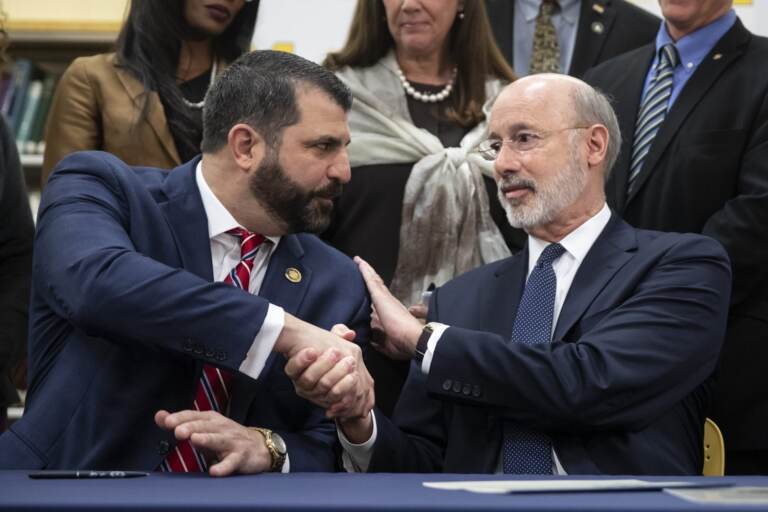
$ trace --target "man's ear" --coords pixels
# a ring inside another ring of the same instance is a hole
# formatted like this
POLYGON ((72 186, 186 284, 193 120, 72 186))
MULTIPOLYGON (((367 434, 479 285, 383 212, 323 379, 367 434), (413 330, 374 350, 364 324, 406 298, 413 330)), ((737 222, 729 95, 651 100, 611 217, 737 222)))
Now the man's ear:
POLYGON ((254 168, 262 159, 265 153, 265 141, 257 131, 247 124, 243 123, 238 123, 231 128, 228 134, 228 146, 235 161, 240 168, 247 171, 254 168))
POLYGON ((609 134, 607 129, 604 125, 596 124, 587 129, 589 130, 587 145, 587 160, 590 167, 595 167, 605 163, 609 139, 609 134))

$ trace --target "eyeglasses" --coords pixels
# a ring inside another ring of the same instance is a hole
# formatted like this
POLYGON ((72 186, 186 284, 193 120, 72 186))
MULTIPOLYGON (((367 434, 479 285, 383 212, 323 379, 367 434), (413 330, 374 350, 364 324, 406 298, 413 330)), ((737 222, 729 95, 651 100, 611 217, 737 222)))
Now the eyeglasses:
POLYGON ((591 128, 589 126, 577 126, 548 131, 538 131, 525 129, 517 131, 511 138, 505 139, 488 139, 480 143, 474 151, 487 161, 495 161, 505 144, 509 149, 519 153, 523 153, 537 148, 541 146, 547 138, 554 134, 566 131, 591 128))

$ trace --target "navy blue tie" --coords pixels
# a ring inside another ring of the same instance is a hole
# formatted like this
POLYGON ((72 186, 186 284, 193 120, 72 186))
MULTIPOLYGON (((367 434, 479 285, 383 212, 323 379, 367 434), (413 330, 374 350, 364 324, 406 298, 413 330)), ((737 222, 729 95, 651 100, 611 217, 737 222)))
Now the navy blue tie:
MULTIPOLYGON (((550 342, 551 338, 557 282, 552 263, 564 253, 565 249, 559 244, 550 244, 544 249, 528 279, 519 305, 513 329, 512 342, 533 344, 550 342)), ((547 436, 542 433, 530 430, 511 422, 504 422, 504 440, 502 452, 504 473, 517 474, 552 474, 553 463, 551 453, 551 442, 547 436)))

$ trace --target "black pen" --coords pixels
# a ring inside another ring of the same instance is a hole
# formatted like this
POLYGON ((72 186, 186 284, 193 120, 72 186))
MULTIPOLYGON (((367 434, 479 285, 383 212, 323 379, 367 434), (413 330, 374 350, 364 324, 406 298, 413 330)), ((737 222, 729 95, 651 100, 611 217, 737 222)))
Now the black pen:
POLYGON ((30 473, 28 476, 33 479, 86 479, 109 478, 131 478, 148 476, 150 473, 135 471, 104 471, 82 470, 49 470, 47 471, 41 471, 30 473))

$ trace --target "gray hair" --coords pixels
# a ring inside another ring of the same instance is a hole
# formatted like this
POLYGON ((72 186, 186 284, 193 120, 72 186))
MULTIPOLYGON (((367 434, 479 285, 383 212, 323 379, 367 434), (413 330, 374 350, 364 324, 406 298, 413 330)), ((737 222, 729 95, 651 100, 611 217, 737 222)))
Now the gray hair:
POLYGON ((622 142, 618 121, 610 100, 604 93, 588 85, 572 88, 572 96, 576 118, 576 124, 582 126, 597 124, 602 124, 608 129, 609 138, 606 153, 606 161, 604 179, 607 180, 618 157, 622 142))

